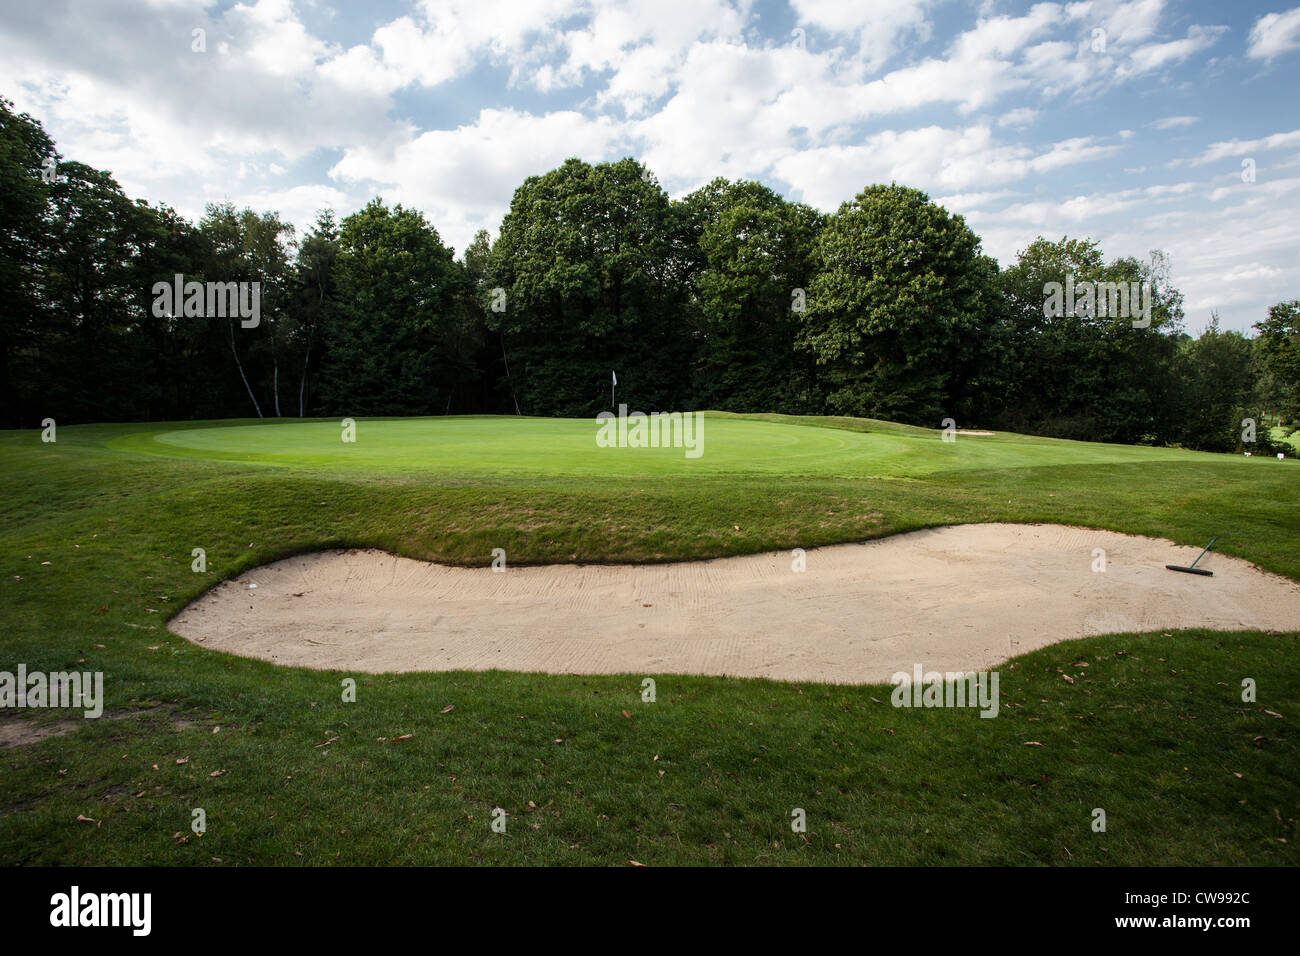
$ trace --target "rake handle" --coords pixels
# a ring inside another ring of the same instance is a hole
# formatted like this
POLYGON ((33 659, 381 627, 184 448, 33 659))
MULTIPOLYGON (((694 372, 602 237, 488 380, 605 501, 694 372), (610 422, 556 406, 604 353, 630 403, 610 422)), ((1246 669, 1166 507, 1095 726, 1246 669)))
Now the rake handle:
POLYGON ((1188 566, 1193 569, 1199 561, 1210 548, 1217 541, 1217 537, 1215 535, 1194 561, 1188 566))

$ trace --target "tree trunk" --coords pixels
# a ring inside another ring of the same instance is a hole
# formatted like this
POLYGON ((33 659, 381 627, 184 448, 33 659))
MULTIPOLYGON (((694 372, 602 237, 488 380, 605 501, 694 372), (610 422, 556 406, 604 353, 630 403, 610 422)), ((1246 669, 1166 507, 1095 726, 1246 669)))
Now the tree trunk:
POLYGON ((235 359, 239 373, 259 418, 264 418, 263 413, 243 370, 241 362, 237 352, 233 330, 234 325, 232 320, 229 325, 232 353, 235 359))
POLYGON ((318 304, 315 319, 309 329, 299 393, 299 418, 305 417, 305 388, 309 371, 310 353, 316 329, 321 320, 323 309, 324 284, 318 280, 318 304))
POLYGON ((500 335, 503 355, 503 360, 512 397, 517 415, 521 415, 510 372, 505 348, 504 335, 500 335))
POLYGON ((304 412, 304 404, 305 388, 308 371, 310 352, 310 342, 309 340, 307 355, 304 360, 304 364, 300 382, 299 399, 299 418, 305 417, 304 412))
POLYGON ((280 405, 280 398, 278 388, 278 359, 275 334, 274 330, 275 326, 274 321, 269 321, 271 342, 271 347, 273 367, 273 395, 275 416, 278 418, 282 416, 280 405))

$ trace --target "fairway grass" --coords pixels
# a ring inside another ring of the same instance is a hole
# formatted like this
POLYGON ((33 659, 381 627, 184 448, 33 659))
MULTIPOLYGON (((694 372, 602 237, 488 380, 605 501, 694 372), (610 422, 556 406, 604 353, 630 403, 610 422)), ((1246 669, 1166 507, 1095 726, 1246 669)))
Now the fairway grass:
POLYGON ((749 417, 709 412, 703 432, 703 455, 690 459, 681 448, 596 448, 596 425, 588 420, 477 416, 363 420, 355 425, 354 440, 345 442, 339 420, 249 422, 199 427, 137 429, 107 442, 113 450, 168 457, 197 458, 311 470, 404 474, 483 476, 572 476, 681 477, 757 475, 793 478, 814 477, 859 478, 915 477, 943 472, 1049 466, 1186 460, 1189 453, 1168 449, 1041 439, 1028 441, 1017 435, 967 436, 945 443, 936 432, 863 420, 799 419, 776 416, 749 417))
MULTIPOLYGON (((1300 509, 1296 462, 995 435, 942 442, 936 432, 864 421, 707 415, 703 458, 687 461, 679 449, 595 449, 593 421, 486 418, 357 421, 357 443, 343 445, 337 420, 60 427, 55 445, 33 431, 0 433, 0 553, 3 618, 0 670, 103 670, 107 714, 54 737, 0 752, 0 862, 7 864, 726 863, 1295 864, 1300 810, 1300 755, 1292 728, 1300 716, 1300 635, 1190 631, 1098 637, 1048 647, 1002 666, 1000 717, 982 721, 974 711, 892 709, 888 689, 645 674, 589 678, 491 672, 370 676, 288 669, 200 649, 167 632, 163 621, 214 583, 282 556, 325 548, 370 547, 445 564, 486 565, 497 547, 515 564, 667 561, 832 544, 938 525, 988 521, 1078 524, 1204 545, 1300 581, 1300 509), (495 806, 510 814, 505 835, 488 827, 495 806), (357 702, 341 703, 340 682, 357 677, 357 702), (793 809, 807 810, 808 833, 790 832, 793 809), (639 697, 645 676, 658 680, 654 704, 639 697), (193 809, 207 815, 206 835, 190 833, 193 809), (1093 809, 1106 809, 1107 832, 1092 832, 1093 809), (1242 702, 1241 682, 1257 681, 1258 701, 1242 702), (191 571, 193 548, 206 550, 206 571, 191 571)), ((69 712, 1 711, 0 720, 53 729, 69 712)))

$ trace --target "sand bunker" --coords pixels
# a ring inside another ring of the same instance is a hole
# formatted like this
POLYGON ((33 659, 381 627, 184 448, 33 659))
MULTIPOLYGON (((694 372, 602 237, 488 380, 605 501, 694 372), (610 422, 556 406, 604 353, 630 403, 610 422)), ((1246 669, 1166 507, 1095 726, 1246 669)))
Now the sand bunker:
POLYGON ((558 673, 711 674, 844 683, 880 683, 920 662, 929 671, 983 670, 1010 657, 1065 639, 1105 633, 1181 628, 1300 630, 1300 585, 1211 551, 1200 564, 1216 573, 1212 578, 1170 572, 1165 563, 1189 564, 1200 550, 1154 539, 1059 526, 980 524, 933 529, 862 543, 807 550, 805 573, 793 572, 791 552, 662 565, 453 568, 373 551, 333 551, 295 557, 252 570, 211 590, 169 622, 172 630, 199 645, 287 665, 371 673, 495 669, 558 673), (1106 550, 1105 573, 1093 572, 1096 547, 1106 550))

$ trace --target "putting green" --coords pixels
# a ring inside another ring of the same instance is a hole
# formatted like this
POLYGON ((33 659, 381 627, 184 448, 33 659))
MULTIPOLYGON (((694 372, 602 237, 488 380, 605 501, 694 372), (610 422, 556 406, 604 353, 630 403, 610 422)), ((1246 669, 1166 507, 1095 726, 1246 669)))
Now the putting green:
POLYGON ((709 412, 704 417, 702 455, 688 459, 683 448, 598 447, 595 420, 479 416, 356 420, 355 442, 344 442, 340 420, 281 420, 212 426, 151 427, 109 440, 116 450, 173 458, 197 458, 315 470, 358 469, 376 472, 425 472, 482 475, 536 474, 598 476, 780 475, 784 477, 912 477, 946 471, 1194 459, 1204 455, 1171 449, 1084 443, 1010 435, 959 435, 955 441, 943 442, 940 432, 887 426, 888 431, 856 431, 826 426, 756 420, 709 412))

